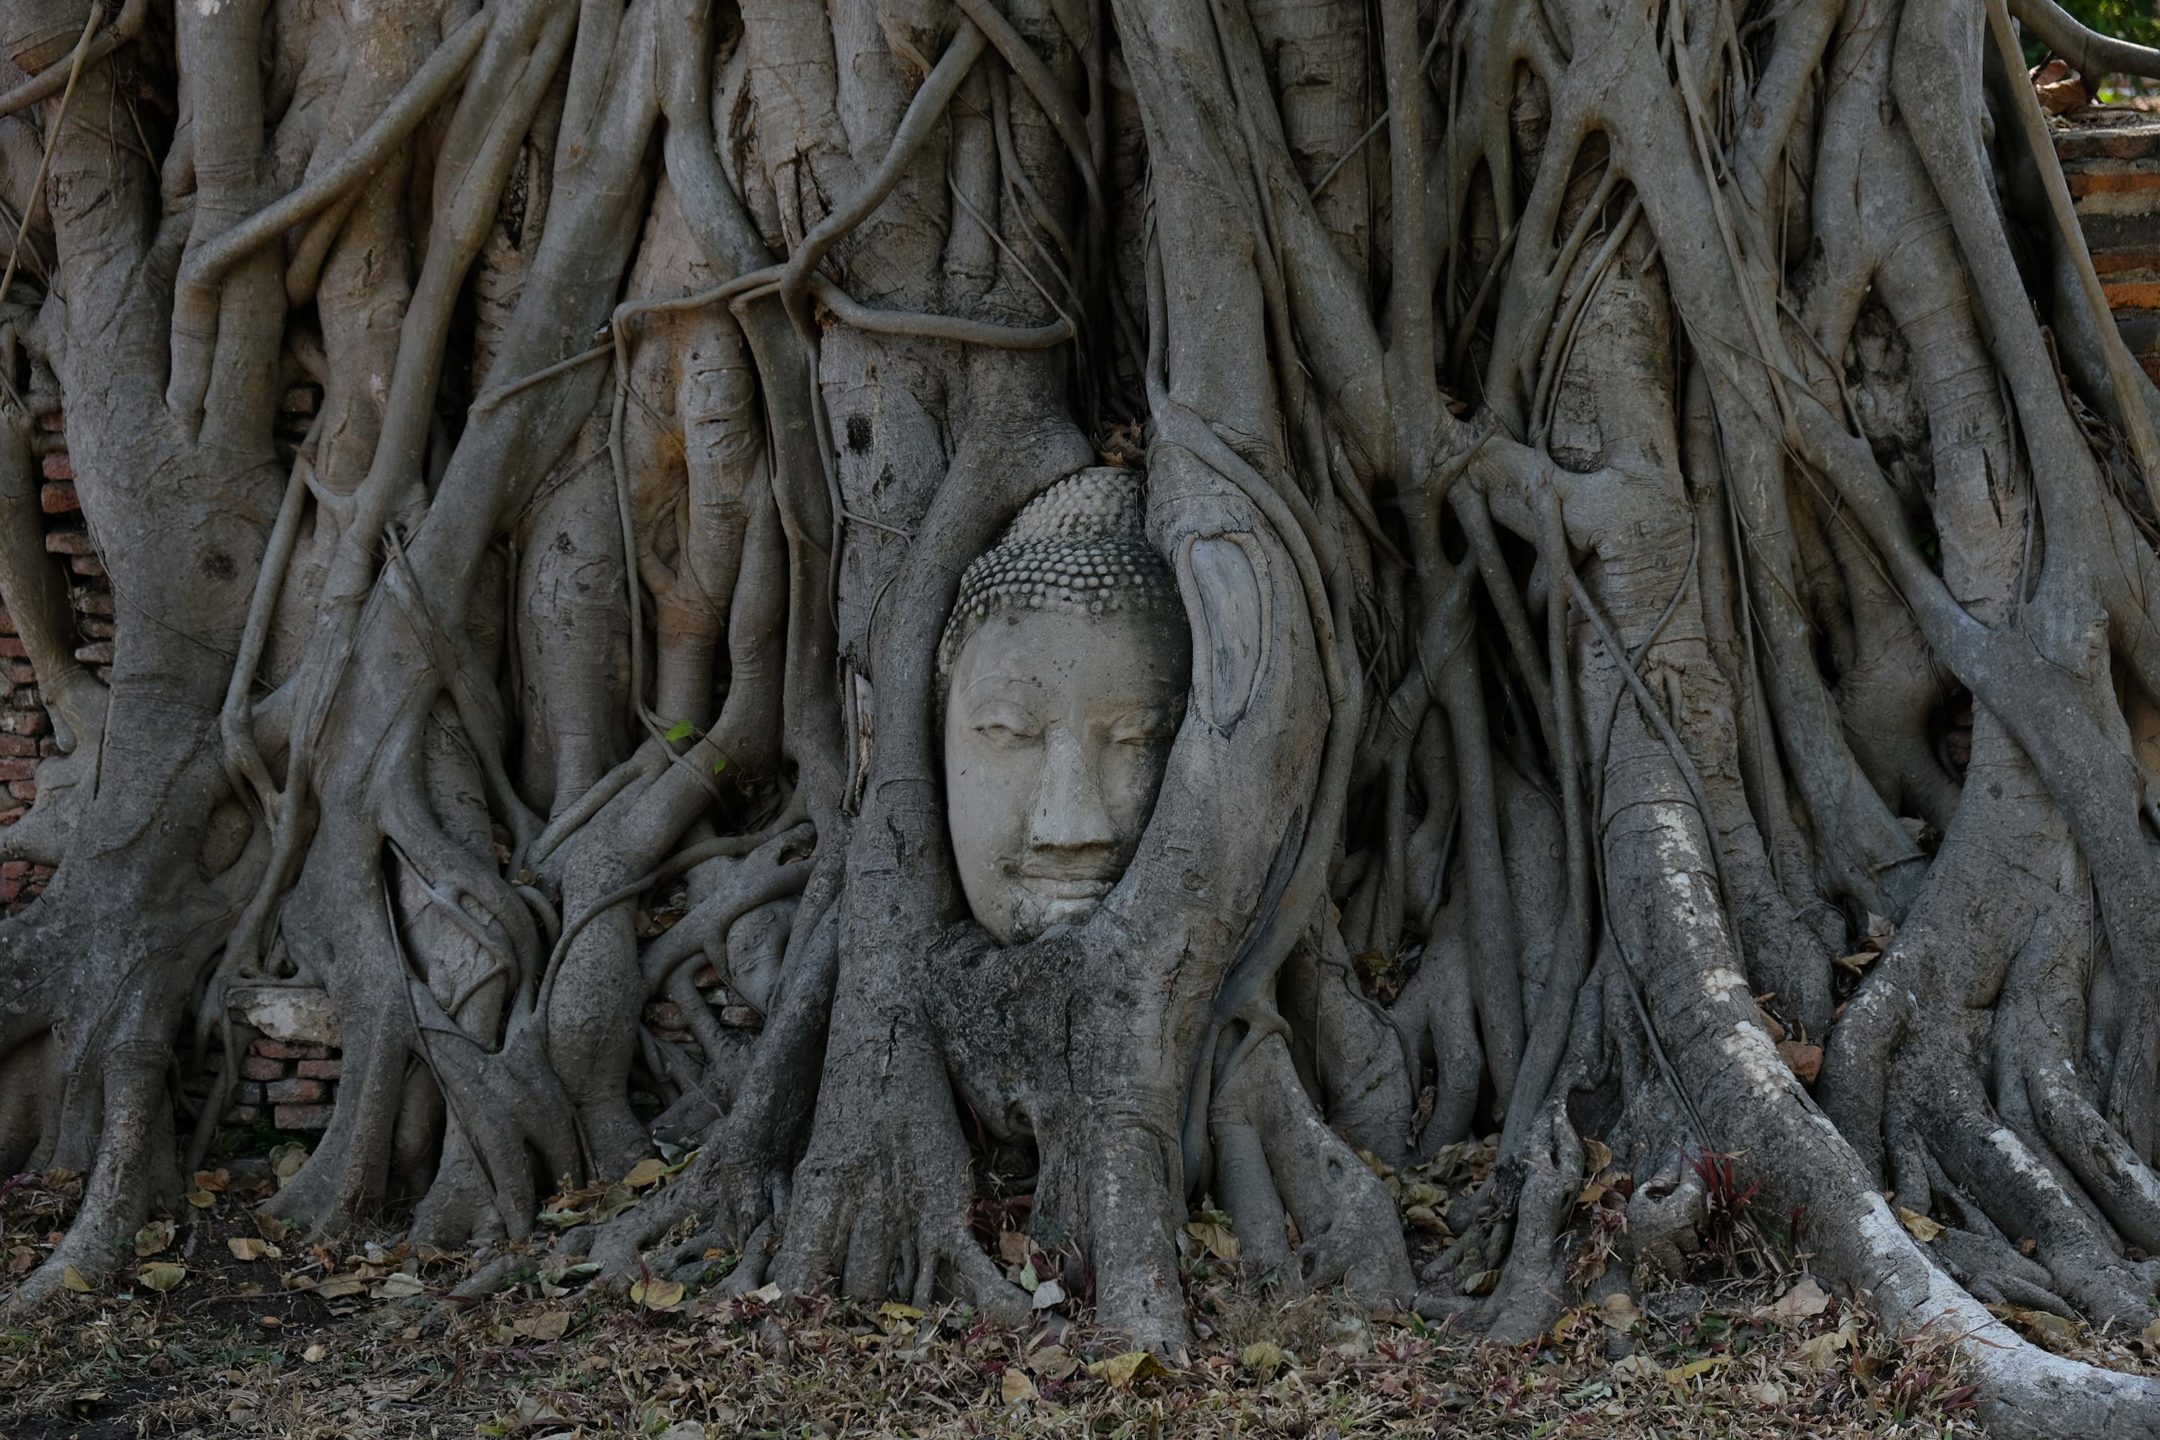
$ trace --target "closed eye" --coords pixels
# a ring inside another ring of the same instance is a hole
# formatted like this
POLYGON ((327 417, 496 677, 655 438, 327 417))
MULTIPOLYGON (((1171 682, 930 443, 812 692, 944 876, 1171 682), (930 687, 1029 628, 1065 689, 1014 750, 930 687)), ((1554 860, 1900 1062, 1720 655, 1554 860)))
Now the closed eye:
POLYGON ((1009 747, 1029 744, 1041 738, 1039 730, 1022 724, 999 720, 987 720, 973 725, 973 731, 995 745, 1009 747))

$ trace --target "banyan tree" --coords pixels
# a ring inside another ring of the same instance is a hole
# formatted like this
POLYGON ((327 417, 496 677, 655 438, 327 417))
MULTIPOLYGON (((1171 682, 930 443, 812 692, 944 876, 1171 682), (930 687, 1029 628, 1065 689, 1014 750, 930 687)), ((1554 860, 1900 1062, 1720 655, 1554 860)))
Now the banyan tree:
POLYGON ((235 986, 317 987, 343 1035, 335 1116, 273 1209, 314 1232, 387 1216, 440 1247, 514 1247, 554 1188, 620 1175, 661 1141, 696 1156, 655 1198, 560 1241, 620 1275, 741 1256, 728 1283, 964 1302, 997 1319, 1028 1313, 975 1224, 994 1193, 1063 1264, 1100 1323, 1166 1349, 1188 1334, 1175 1238, 1195 1210, 1225 1215, 1253 1274, 1522 1337, 1574 1298, 1585 1170, 1629 1174, 1621 1252, 1642 1260, 1698 1224, 1733 1177, 1896 1328, 1959 1336, 2001 1434, 2160 1435, 2160 1387, 2036 1351, 1983 1308, 2003 1302, 2142 1327, 2160 1293, 2160 398, 2111 323, 2027 69, 2029 45, 2094 72, 2160 73, 2160 54, 2092 34, 2048 0, 100 0, 0 0, 0 203, 12 242, 0 290, 0 585, 54 721, 36 804, 0 850, 58 871, 0 934, 0 1168, 86 1172, 81 1214, 11 1303, 114 1269, 150 1209, 209 1144, 236 1079, 235 986), (109 676, 75 663, 69 589, 38 545, 36 456, 60 425, 117 615, 109 676), (1419 1268, 1381 1174, 1490 1133, 1498 1156, 1419 1268), (280 402, 296 384, 321 392, 304 438, 280 443, 280 402), (656 1040, 643 1017, 672 1001, 690 1038, 656 1040))

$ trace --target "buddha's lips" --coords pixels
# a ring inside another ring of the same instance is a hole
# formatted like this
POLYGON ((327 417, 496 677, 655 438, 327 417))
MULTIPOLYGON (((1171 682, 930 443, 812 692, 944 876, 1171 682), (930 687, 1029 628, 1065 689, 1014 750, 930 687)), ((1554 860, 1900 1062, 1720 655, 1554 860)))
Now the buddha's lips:
POLYGON ((1107 894, 1115 884, 1115 876, 1049 875, 1030 874, 1023 871, 1015 877, 1027 888, 1051 900, 1078 901, 1097 900, 1107 894))

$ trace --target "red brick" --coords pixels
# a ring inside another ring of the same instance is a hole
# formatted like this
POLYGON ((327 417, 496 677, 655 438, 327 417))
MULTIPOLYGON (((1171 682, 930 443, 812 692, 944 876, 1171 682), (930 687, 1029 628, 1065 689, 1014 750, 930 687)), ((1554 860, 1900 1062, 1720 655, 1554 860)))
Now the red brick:
POLYGON ((35 758, 12 757, 0 757, 0 779, 15 781, 34 780, 38 763, 35 758))
MULTIPOLYGON (((42 758, 55 758, 65 753, 56 738, 48 736, 37 739, 34 743, 37 754, 42 758)), ((0 736, 0 740, 14 740, 18 738, 26 739, 29 737, 18 737, 0 736)))
POLYGON ((41 885, 56 873, 56 866, 34 863, 30 866, 30 878, 35 882, 41 885))
POLYGON ((327 1087, 321 1081, 294 1077, 275 1080, 266 1085, 265 1094, 267 1099, 274 1103, 303 1105, 320 1103, 328 1097, 327 1087))
POLYGON ((76 626, 79 633, 87 639, 113 639, 116 634, 116 628, 112 619, 83 616, 77 619, 76 626))
POLYGON ((5 670, 9 683, 14 686, 32 685, 36 683, 35 671, 26 659, 12 659, 6 663, 5 670))
POLYGON ((36 416, 36 421, 38 428, 49 433, 62 433, 64 429, 64 411, 56 409, 36 416))
POLYGON ((326 1104, 305 1105, 295 1104, 280 1104, 273 1109, 272 1122, 276 1129, 291 1131, 317 1131, 327 1129, 332 1116, 333 1106, 326 1104))
POLYGON ((272 1057, 250 1054, 243 1057, 241 1064, 241 1075, 247 1079, 257 1081, 276 1081, 284 1078, 286 1062, 272 1057))
POLYGON ((67 480, 49 480, 41 487, 40 498, 41 508, 45 514, 54 515, 72 513, 81 510, 80 501, 74 484, 67 480))
POLYGON ((19 880, 10 880, 0 879, 0 904, 11 905, 19 899, 23 888, 23 882, 19 880))
POLYGON ((0 756, 37 756, 45 753, 39 741, 33 737, 0 734, 0 756))
POLYGON ((267 1038, 259 1038, 249 1047, 253 1053, 280 1059, 326 1059, 330 1053, 327 1047, 319 1045, 290 1043, 267 1038))
POLYGON ((17 633, 16 627, 11 615, 4 606, 0 606, 0 634, 12 636, 17 633))
POLYGON ((85 553, 72 553, 69 562, 70 569, 78 575, 92 577, 105 577, 108 573, 103 563, 93 555, 85 553))
POLYGON ((11 796, 26 803, 35 801, 38 792, 36 782, 28 779, 17 779, 6 782, 6 789, 11 796))
POLYGON ((47 727, 47 715, 41 706, 13 706, 0 711, 0 733, 31 736, 43 735, 47 727))
POLYGON ((44 478, 49 481, 69 482, 75 478, 69 455, 63 450, 45 456, 41 463, 41 471, 44 478))
POLYGON ((44 547, 50 553, 81 557, 94 555, 94 548, 86 531, 73 528, 57 528, 48 530, 44 538, 44 547))
POLYGON ((112 618, 115 612, 114 600, 109 588, 77 588, 72 593, 73 606, 80 615, 112 618))
POLYGON ((303 1078, 321 1080, 335 1080, 341 1076, 341 1061, 336 1059, 310 1059, 297 1062, 296 1066, 297 1074, 303 1078))
POLYGON ((73 653, 77 660, 86 665, 100 666, 112 664, 116 653, 114 642, 109 640, 98 640, 76 647, 73 653))
POLYGON ((23 641, 12 635, 0 637, 0 657, 19 659, 27 659, 27 651, 23 641))
POLYGON ((11 825, 28 813, 28 807, 17 805, 0 810, 0 827, 11 825))

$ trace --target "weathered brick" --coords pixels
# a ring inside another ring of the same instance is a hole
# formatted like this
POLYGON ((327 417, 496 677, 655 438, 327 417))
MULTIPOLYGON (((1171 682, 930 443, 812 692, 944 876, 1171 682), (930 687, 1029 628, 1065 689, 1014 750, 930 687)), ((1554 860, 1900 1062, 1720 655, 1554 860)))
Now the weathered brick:
POLYGON ((243 1057, 241 1064, 241 1075, 254 1081, 276 1081, 285 1078, 286 1062, 272 1057, 250 1054, 243 1057))
POLYGON ((246 1105, 258 1105, 263 1102, 264 1094, 262 1083, 248 1081, 244 1081, 234 1087, 232 1099, 235 1103, 246 1105))
POLYGON ((267 1099, 273 1103, 302 1105, 319 1103, 327 1098, 328 1090, 322 1081, 294 1077, 276 1080, 266 1084, 265 1093, 267 1099))
POLYGON ((79 615, 111 618, 115 613, 114 599, 109 589, 79 587, 71 591, 72 604, 79 615))
POLYGON ((272 1123, 277 1129, 291 1131, 317 1131, 327 1129, 332 1116, 333 1106, 326 1104, 305 1105, 297 1104, 276 1105, 272 1113, 272 1123))
POLYGON ((98 640, 76 647, 73 653, 76 659, 86 665, 109 665, 113 662, 115 654, 115 643, 109 640, 98 640))
POLYGON ((296 1073, 303 1078, 323 1080, 335 1080, 341 1076, 341 1061, 337 1059, 309 1059, 296 1062, 296 1073))
POLYGON ((54 515, 72 513, 81 510, 80 501, 74 484, 69 480, 48 480, 40 489, 40 504, 44 513, 54 515))
POLYGON ((56 451, 43 457, 41 464, 41 472, 45 480, 67 482, 75 478, 69 455, 64 451, 56 451))
POLYGON ((112 619, 81 616, 75 621, 78 632, 87 639, 113 639, 116 634, 116 628, 112 619))
POLYGON ((35 671, 26 659, 9 659, 5 665, 5 672, 11 686, 32 685, 36 683, 35 671))
POLYGON ((0 779, 15 781, 34 780, 38 762, 33 758, 11 757, 0 757, 0 779))
POLYGON ((21 805, 13 805, 0 810, 0 827, 11 825, 28 813, 28 807, 21 805))
POLYGON ((317 1044, 285 1042, 268 1038, 259 1038, 250 1047, 253 1053, 281 1059, 326 1059, 330 1053, 327 1047, 317 1044))
POLYGON ((45 753, 40 741, 32 737, 7 734, 0 734, 0 756, 36 756, 45 753))
POLYGON ((34 780, 17 779, 6 782, 6 789, 11 796, 26 803, 35 801, 37 793, 37 787, 34 780))
POLYGON ((105 577, 108 573, 103 563, 92 554, 70 554, 69 567, 75 574, 88 577, 105 577))
POLYGON ((88 557, 94 554, 94 548, 86 531, 77 528, 67 527, 48 530, 44 538, 44 547, 50 553, 67 555, 73 557, 88 557))
POLYGON ((14 706, 0 711, 0 733, 31 736, 43 735, 46 731, 48 722, 47 714, 41 706, 14 706))
POLYGON ((27 650, 23 641, 12 635, 0 637, 0 657, 15 659, 27 659, 27 650))

